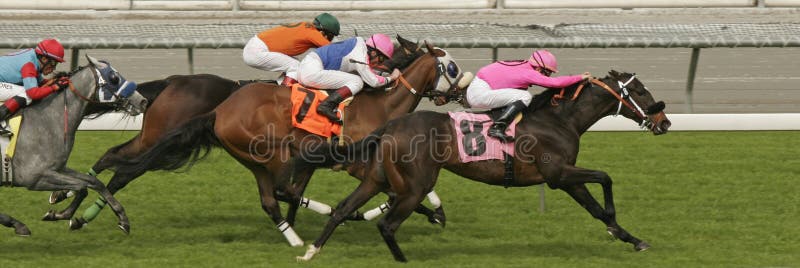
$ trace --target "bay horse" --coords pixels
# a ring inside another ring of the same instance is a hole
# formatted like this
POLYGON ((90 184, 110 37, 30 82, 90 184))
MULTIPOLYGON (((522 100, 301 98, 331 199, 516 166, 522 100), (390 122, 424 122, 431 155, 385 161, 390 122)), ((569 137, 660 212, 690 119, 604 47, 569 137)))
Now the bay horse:
MULTIPOLYGON (((102 105, 108 109, 122 110, 129 115, 137 115, 146 109, 147 100, 134 90, 134 86, 126 87, 124 78, 107 62, 98 60, 87 55, 89 64, 73 71, 69 76, 71 83, 69 89, 55 93, 22 111, 23 119, 20 128, 15 152, 11 162, 14 177, 9 186, 25 187, 29 190, 48 191, 67 189, 80 192, 72 203, 79 203, 85 197, 86 187, 95 190, 105 198, 119 219, 118 226, 127 234, 130 230, 129 222, 122 206, 112 195, 100 180, 94 177, 82 174, 65 166, 73 148, 75 133, 84 116, 87 105, 101 102, 99 95, 109 96, 107 103, 102 105)), ((30 235, 30 230, 21 222, 5 214, 0 214, 0 224, 9 227, 13 227, 18 235, 30 235)), ((45 215, 46 220, 55 214, 51 211, 45 215)))
MULTIPOLYGON (((173 75, 163 79, 151 81, 140 84, 137 90, 149 100, 150 105, 146 111, 143 120, 141 131, 132 139, 108 149, 106 153, 98 159, 88 173, 95 177, 102 172, 115 166, 112 159, 126 158, 131 159, 143 154, 148 150, 169 131, 178 127, 196 116, 210 112, 244 84, 257 81, 236 81, 210 74, 197 74, 193 75, 173 75)), ((106 205, 101 196, 80 217, 72 218, 72 214, 67 212, 75 210, 81 203, 73 203, 63 211, 56 214, 52 219, 70 219, 70 228, 74 230, 82 228, 85 224, 92 221, 106 205)), ((412 60, 421 55, 416 43, 397 36, 400 47, 391 59, 387 60, 383 67, 388 70, 406 67, 412 60)), ((136 173, 115 172, 111 179, 106 186, 113 195, 149 170, 142 170, 136 173)), ((68 190, 52 192, 49 199, 50 204, 61 202, 73 194, 68 190)), ((98 113, 94 110, 105 110, 100 106, 89 106, 86 113, 98 113)))
MULTIPOLYGON (((290 209, 297 211, 302 196, 289 183, 293 164, 291 156, 326 143, 325 139, 292 126, 290 97, 291 91, 281 86, 262 83, 254 83, 245 86, 236 91, 212 111, 194 118, 165 135, 145 153, 134 158, 109 158, 117 173, 137 174, 149 170, 173 170, 197 161, 214 146, 221 146, 240 163, 249 169, 256 178, 263 209, 292 246, 300 246, 304 243, 294 231, 289 217, 282 217, 277 201, 281 198, 289 203, 290 209)), ((389 119, 395 118, 413 111, 423 96, 434 96, 432 91, 443 92, 454 86, 447 83, 438 83, 443 73, 439 72, 442 59, 448 56, 444 50, 435 49, 426 43, 428 52, 415 59, 403 72, 407 83, 396 85, 393 90, 364 92, 358 95, 346 109, 344 137, 350 140, 356 140, 366 135, 389 119)))
POLYGON ((457 131, 465 131, 454 127, 448 114, 425 111, 417 112, 391 121, 362 140, 351 145, 343 153, 362 159, 366 153, 369 160, 368 177, 345 199, 339 203, 321 235, 298 260, 309 260, 320 250, 347 215, 362 205, 378 192, 390 190, 393 197, 389 210, 377 224, 380 233, 396 261, 405 262, 406 258, 395 240, 395 232, 427 192, 435 185, 439 172, 443 168, 463 177, 491 185, 522 187, 545 183, 551 188, 565 191, 594 217, 606 224, 608 232, 614 237, 634 245, 636 251, 647 250, 651 245, 629 234, 617 223, 612 192, 612 180, 606 172, 574 166, 578 156, 580 136, 598 120, 611 114, 620 114, 638 123, 658 135, 666 133, 671 124, 662 110, 666 107, 663 102, 655 102, 650 93, 634 74, 611 71, 605 78, 594 80, 583 89, 580 83, 564 89, 549 89, 536 96, 516 128, 516 140, 514 148, 512 180, 508 180, 504 160, 488 160, 462 163, 458 153, 457 131), (605 204, 604 209, 586 188, 585 183, 597 183, 602 186, 605 204), (564 94, 573 95, 573 100, 564 99, 564 94))

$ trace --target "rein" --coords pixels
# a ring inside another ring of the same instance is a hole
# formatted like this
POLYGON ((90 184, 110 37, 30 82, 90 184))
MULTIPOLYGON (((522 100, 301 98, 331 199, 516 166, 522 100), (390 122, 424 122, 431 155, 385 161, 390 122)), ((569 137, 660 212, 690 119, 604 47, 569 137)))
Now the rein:
MULTIPOLYGON (((639 117, 643 122, 647 121, 647 117, 638 104, 631 98, 626 86, 636 78, 633 75, 629 80, 624 83, 618 81, 622 94, 617 93, 617 92, 605 83, 598 79, 594 78, 588 81, 592 84, 599 86, 616 98, 619 102, 615 116, 619 114, 623 105, 627 107, 639 117)), ((564 99, 565 90, 562 88, 560 93, 553 96, 551 100, 551 105, 558 106, 557 100, 564 99)), ((578 87, 573 95, 570 99, 572 101, 576 100, 582 92, 582 90, 587 83, 582 83, 578 87)))

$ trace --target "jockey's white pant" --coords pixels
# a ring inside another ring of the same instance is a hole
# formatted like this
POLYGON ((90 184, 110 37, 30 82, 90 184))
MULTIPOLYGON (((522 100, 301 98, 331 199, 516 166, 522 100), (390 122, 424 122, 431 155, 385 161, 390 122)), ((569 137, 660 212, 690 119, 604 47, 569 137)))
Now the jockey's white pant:
POLYGON ((0 101, 5 101, 15 96, 19 96, 25 98, 27 105, 31 103, 30 97, 26 93, 26 89, 22 86, 14 84, 4 82, 0 82, 0 101))
POLYGON ((313 48, 305 53, 293 57, 277 52, 271 52, 265 43, 256 36, 255 36, 248 41, 243 50, 243 60, 248 66, 265 71, 280 72, 286 72, 286 76, 290 77, 293 79, 297 80, 297 71, 299 64, 299 60, 309 52, 314 50, 313 48))
POLYGON ((516 101, 522 101, 526 106, 530 104, 532 97, 531 93, 526 90, 522 90, 513 88, 497 89, 492 89, 488 83, 476 76, 469 85, 466 96, 468 104, 473 108, 488 109, 492 109, 506 106, 516 101))
POLYGON ((312 87, 319 89, 337 89, 344 86, 348 87, 353 95, 354 95, 361 91, 364 85, 362 78, 358 75, 336 70, 325 70, 322 61, 316 53, 310 53, 301 61, 298 73, 298 81, 305 86, 312 87))

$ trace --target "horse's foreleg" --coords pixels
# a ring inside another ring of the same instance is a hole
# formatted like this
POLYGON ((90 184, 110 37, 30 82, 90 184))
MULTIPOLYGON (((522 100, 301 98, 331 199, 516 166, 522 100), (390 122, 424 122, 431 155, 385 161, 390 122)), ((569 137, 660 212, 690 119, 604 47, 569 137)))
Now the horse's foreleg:
MULTIPOLYGON (((90 207, 85 210, 81 217, 72 219, 70 222, 70 228, 74 230, 80 229, 86 224, 92 221, 100 213, 107 203, 103 197, 98 197, 92 204, 90 207)), ((106 187, 112 195, 125 187, 128 183, 145 173, 141 172, 136 174, 129 174, 115 173, 114 175, 106 187)), ((78 205, 80 205, 79 201, 78 205)))
POLYGON ((102 182, 96 178, 70 169, 67 169, 62 173, 51 170, 45 170, 40 174, 39 179, 35 185, 28 188, 31 190, 38 190, 49 191, 61 189, 78 190, 83 190, 88 187, 96 191, 106 199, 119 220, 119 226, 126 234, 130 232, 130 227, 128 219, 121 204, 114 198, 102 182))
MULTIPOLYGON (((435 210, 432 210, 424 205, 420 203, 414 210, 414 212, 427 216, 429 222, 433 224, 441 224, 442 227, 445 227, 446 223, 446 217, 443 210, 441 206, 441 202, 437 194, 432 190, 427 196, 427 197, 433 206, 435 210)), ((364 219, 369 221, 374 219, 381 215, 385 212, 389 210, 390 206, 390 202, 385 202, 377 207, 368 211, 363 214, 364 219)))
POLYGON ((561 188, 566 192, 593 216, 606 224, 608 232, 614 237, 626 242, 633 244, 636 251, 640 251, 648 249, 651 245, 631 235, 617 223, 613 199, 611 178, 604 172, 576 168, 565 170, 565 175, 562 181, 563 183, 561 188), (584 183, 596 183, 601 184, 604 193, 605 209, 601 206, 586 187, 584 183))
POLYGON ((290 205, 287 214, 287 221, 293 226, 299 206, 300 207, 304 207, 323 215, 330 215, 332 211, 331 207, 329 205, 322 203, 303 197, 304 192, 315 170, 313 167, 306 167, 300 158, 293 161, 295 161, 292 177, 291 189, 287 190, 290 199, 288 201, 290 205))
MULTIPOLYGON (((117 155, 117 152, 122 148, 127 146, 132 143, 133 139, 127 142, 117 146, 110 148, 93 166, 86 174, 95 177, 103 171, 111 167, 108 163, 108 159, 114 157, 122 157, 117 155)), ((60 190, 51 192, 48 200, 50 204, 56 204, 61 202, 75 195, 75 192, 70 190, 60 190)))
POLYGON ((270 175, 266 168, 262 166, 247 165, 247 166, 255 176, 261 201, 262 208, 265 212, 276 225, 278 229, 284 236, 292 247, 304 245, 304 243, 300 237, 296 233, 288 222, 282 217, 278 201, 275 196, 276 188, 275 189, 274 177, 270 175))
POLYGON ((314 255, 318 253, 330 237, 336 228, 360 207, 364 205, 367 201, 379 192, 378 186, 372 181, 367 180, 361 182, 357 188, 345 199, 339 203, 333 212, 321 235, 317 239, 314 244, 310 245, 304 256, 296 256, 297 260, 307 261, 312 259, 314 255))
POLYGON ((56 212, 52 209, 45 214, 42 220, 47 221, 54 221, 61 220, 70 219, 79 206, 81 202, 85 199, 88 193, 86 189, 84 189, 77 191, 69 191, 76 193, 75 197, 68 207, 63 210, 59 212, 56 212))
POLYGON ((0 224, 7 227, 15 229, 15 233, 20 236, 30 236, 31 234, 30 230, 29 230, 25 224, 8 215, 1 213, 0 214, 0 224))

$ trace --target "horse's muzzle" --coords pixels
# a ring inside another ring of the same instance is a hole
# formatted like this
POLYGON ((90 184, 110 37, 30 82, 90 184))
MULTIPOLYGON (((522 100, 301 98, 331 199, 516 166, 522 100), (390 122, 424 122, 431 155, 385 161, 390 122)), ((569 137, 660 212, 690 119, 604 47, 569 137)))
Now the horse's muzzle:
POLYGON ((139 115, 145 111, 148 105, 148 100, 139 94, 137 93, 128 98, 122 105, 122 110, 127 114, 133 116, 139 115))

